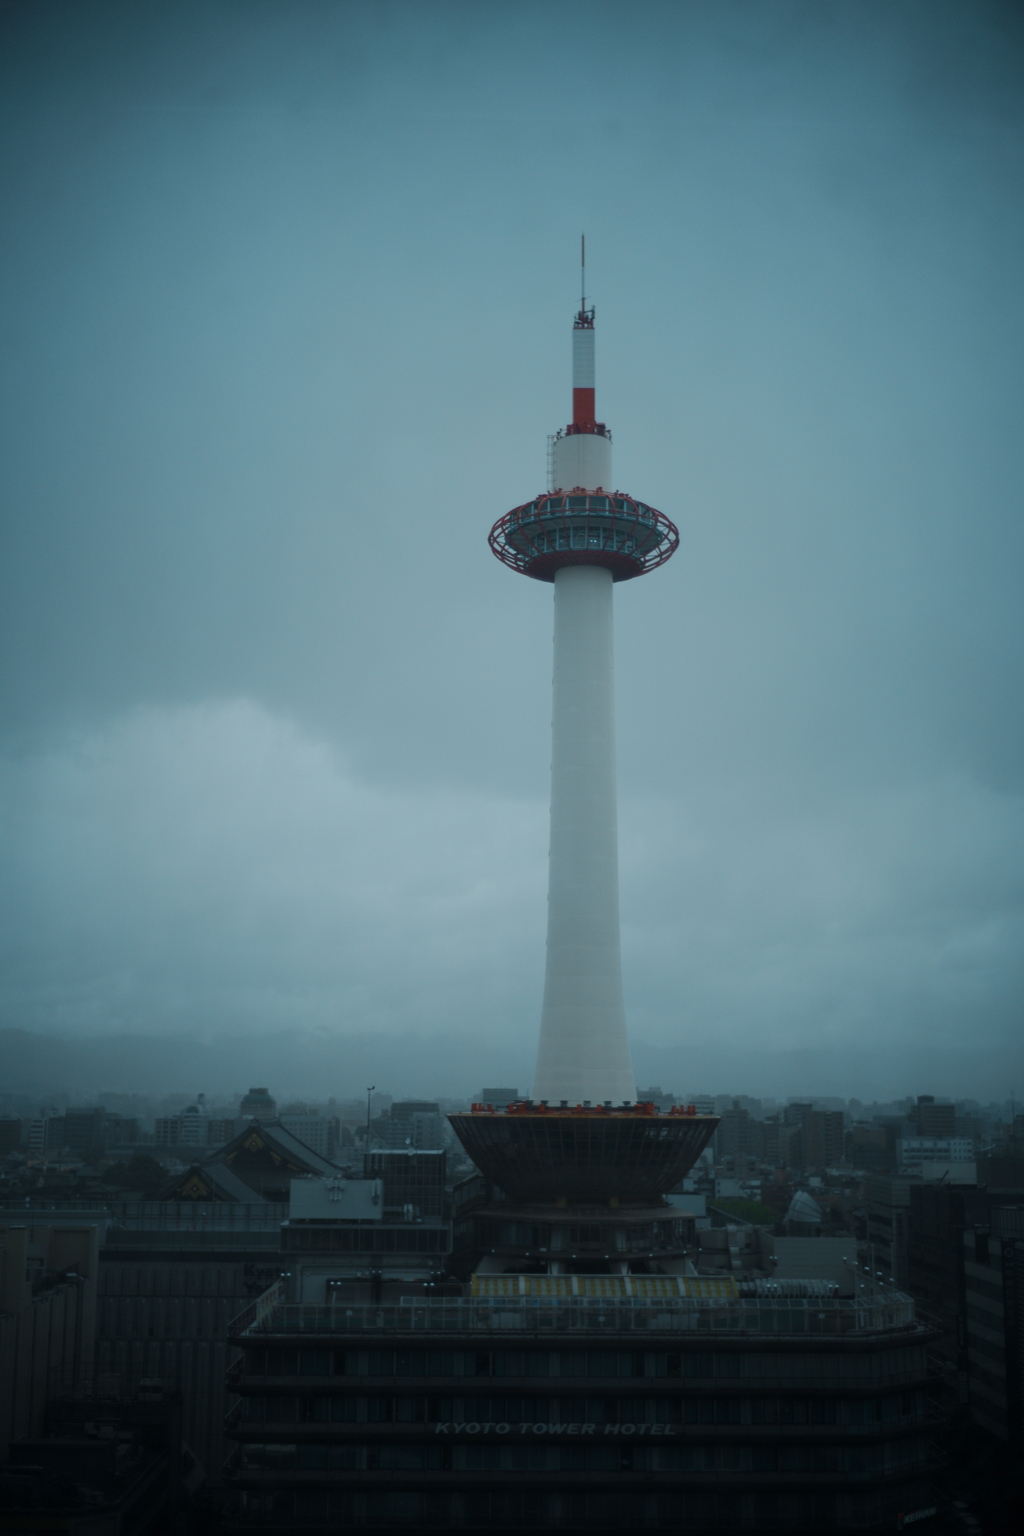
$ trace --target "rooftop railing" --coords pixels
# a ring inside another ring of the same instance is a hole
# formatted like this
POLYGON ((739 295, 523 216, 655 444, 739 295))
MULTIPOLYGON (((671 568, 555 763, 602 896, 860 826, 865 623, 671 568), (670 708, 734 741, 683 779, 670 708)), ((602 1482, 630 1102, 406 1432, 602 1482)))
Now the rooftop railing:
POLYGON ((112 1221, 128 1230, 149 1231, 243 1230, 247 1231, 276 1230, 288 1216, 288 1204, 272 1202, 209 1202, 105 1199, 75 1200, 56 1197, 6 1198, 0 1205, 0 1222, 10 1225, 21 1224, 46 1224, 46 1217, 70 1216, 112 1221))
POLYGON ((912 1299, 899 1293, 858 1301, 824 1298, 714 1300, 690 1298, 673 1302, 633 1300, 629 1301, 505 1299, 494 1301, 457 1298, 409 1299, 397 1305, 309 1306, 273 1300, 270 1294, 237 1318, 230 1328, 231 1335, 300 1334, 372 1335, 426 1333, 558 1334, 579 1332, 597 1334, 719 1334, 824 1337, 874 1334, 919 1328, 912 1299))

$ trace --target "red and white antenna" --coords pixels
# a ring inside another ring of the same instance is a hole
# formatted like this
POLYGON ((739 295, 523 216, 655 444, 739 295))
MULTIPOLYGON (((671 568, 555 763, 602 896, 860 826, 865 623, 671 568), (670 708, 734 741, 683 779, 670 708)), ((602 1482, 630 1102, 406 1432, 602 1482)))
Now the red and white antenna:
POLYGON ((573 338, 573 418, 572 427, 576 432, 591 433, 598 431, 595 414, 595 393, 594 308, 587 309, 585 291, 585 235, 581 235, 581 307, 574 321, 573 338))

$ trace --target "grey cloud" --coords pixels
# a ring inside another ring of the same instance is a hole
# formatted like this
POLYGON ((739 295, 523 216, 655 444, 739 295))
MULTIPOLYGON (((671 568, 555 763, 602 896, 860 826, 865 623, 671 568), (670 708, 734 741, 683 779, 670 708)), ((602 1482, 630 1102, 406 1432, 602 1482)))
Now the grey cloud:
MULTIPOLYGON (((254 1043, 283 1029, 362 1041, 369 1031, 393 1074, 408 1072, 407 1038, 436 1039, 435 1065, 466 1093, 497 1063, 520 1076, 536 1035, 543 947, 545 808, 540 800, 387 790, 359 781, 329 747, 249 701, 136 713, 59 751, 6 763, 3 789, 12 813, 3 853, 7 885, 2 1005, 5 1022, 83 1037, 117 1030, 158 1036, 172 1030, 209 1042, 245 1031, 254 1043)), ((994 1095, 1018 1049, 1014 1037, 1022 954, 1024 804, 965 781, 953 779, 884 792, 863 792, 820 810, 795 811, 725 791, 703 796, 627 798, 622 811, 624 954, 638 1064, 676 1049, 675 1081, 690 1083, 699 1069, 719 1083, 743 1076, 747 1054, 808 1052, 823 1091, 840 1092, 844 1043, 873 1055, 876 1076, 889 1082, 893 1034, 912 1034, 920 1069, 969 1055, 981 1020, 990 1051, 963 1068, 961 1090, 994 1095)))
POLYGON ((679 521, 683 546, 670 568, 617 594, 618 681, 627 970, 639 1060, 675 1062, 674 1079, 784 1091, 787 1071, 869 1096, 905 1088, 916 1059, 940 1092, 965 1078, 1002 1082, 1016 1058, 1022 626, 1020 178, 1024 41, 1019 8, 993 3, 479 6, 475 4, 10 6, 2 243, 4 546, 0 591, 9 855, 6 1019, 16 1027, 70 1032, 197 1030, 211 1041, 279 1025, 408 1040, 416 1030, 532 1038, 542 961, 551 592, 508 576, 486 552, 486 528, 543 484, 545 435, 566 419, 577 235, 586 226, 597 303, 600 414, 613 426, 618 481, 679 521))

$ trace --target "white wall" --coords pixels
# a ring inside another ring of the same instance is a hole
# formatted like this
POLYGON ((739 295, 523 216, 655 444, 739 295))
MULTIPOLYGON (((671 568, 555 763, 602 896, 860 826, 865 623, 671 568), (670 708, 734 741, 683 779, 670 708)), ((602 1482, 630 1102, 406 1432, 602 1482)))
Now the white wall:
POLYGON ((613 490, 612 477, 611 444, 607 438, 593 433, 577 433, 555 440, 553 458, 553 489, 567 492, 577 487, 590 491, 603 490, 607 492, 613 490))
POLYGON ((532 1097, 552 1104, 635 1100, 635 1083, 627 1044, 620 957, 614 716, 612 579, 610 572, 590 565, 559 570, 555 580, 554 680, 547 965, 539 1047, 532 1097))

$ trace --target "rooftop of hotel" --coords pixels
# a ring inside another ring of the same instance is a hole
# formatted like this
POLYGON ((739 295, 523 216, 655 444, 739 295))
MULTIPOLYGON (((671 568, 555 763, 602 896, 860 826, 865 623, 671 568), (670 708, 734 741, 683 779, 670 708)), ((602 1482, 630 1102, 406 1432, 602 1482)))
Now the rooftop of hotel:
POLYGON ((458 1334, 468 1333, 554 1335, 570 1333, 643 1335, 653 1339, 668 1334, 801 1337, 817 1339, 930 1331, 917 1319, 911 1298, 893 1289, 853 1300, 826 1295, 736 1294, 736 1287, 723 1283, 717 1296, 707 1281, 696 1282, 694 1293, 669 1296, 520 1295, 404 1298, 397 1304, 311 1306, 291 1302, 289 1282, 285 1278, 250 1305, 230 1325, 232 1338, 309 1334, 361 1335, 458 1334))

